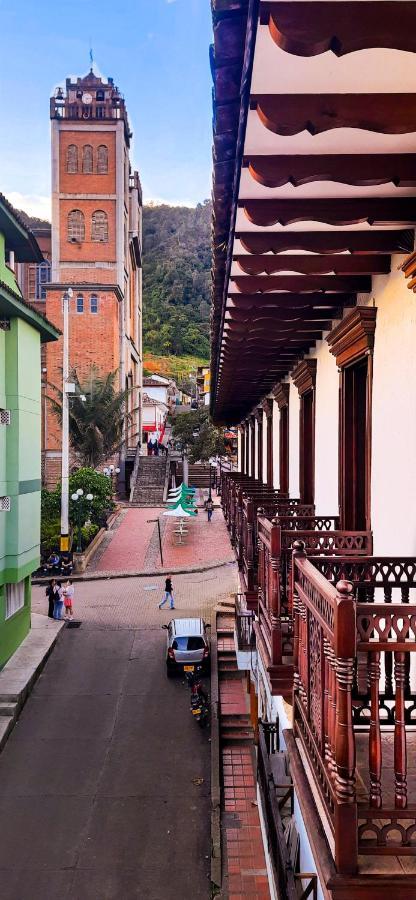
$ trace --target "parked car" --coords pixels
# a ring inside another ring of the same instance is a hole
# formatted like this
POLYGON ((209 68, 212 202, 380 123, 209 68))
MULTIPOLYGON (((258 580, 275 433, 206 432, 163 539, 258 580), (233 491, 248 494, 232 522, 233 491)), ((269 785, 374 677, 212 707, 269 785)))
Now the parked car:
POLYGON ((206 624, 202 618, 179 618, 171 620, 169 624, 161 627, 167 628, 166 664, 168 677, 176 671, 193 672, 196 666, 202 666, 203 672, 208 672, 210 667, 210 648, 207 630, 210 626, 206 624))

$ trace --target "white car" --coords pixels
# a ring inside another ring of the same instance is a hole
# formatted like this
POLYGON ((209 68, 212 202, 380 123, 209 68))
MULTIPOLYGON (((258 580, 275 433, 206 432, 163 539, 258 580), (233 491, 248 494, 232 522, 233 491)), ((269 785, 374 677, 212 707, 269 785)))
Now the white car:
POLYGON ((193 672, 197 666, 207 673, 210 668, 210 650, 207 630, 210 626, 206 624, 202 618, 179 618, 171 620, 168 625, 163 626, 167 631, 166 665, 168 677, 176 671, 193 672))

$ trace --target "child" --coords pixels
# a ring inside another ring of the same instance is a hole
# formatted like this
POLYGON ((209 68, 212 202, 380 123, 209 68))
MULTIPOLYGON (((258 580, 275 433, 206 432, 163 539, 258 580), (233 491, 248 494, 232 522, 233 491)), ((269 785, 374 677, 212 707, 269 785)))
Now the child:
POLYGON ((64 618, 68 620, 73 620, 73 606, 74 588, 70 579, 68 579, 63 586, 62 592, 65 609, 65 613, 64 618))

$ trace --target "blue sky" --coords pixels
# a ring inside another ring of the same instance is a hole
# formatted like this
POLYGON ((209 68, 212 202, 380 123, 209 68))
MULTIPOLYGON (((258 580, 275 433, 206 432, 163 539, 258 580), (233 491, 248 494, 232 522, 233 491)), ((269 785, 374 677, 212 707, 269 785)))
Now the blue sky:
POLYGON ((84 75, 89 69, 89 43, 91 38, 96 68, 106 76, 111 75, 125 96, 133 131, 132 162, 140 171, 145 199, 194 204, 209 196, 211 177, 211 81, 208 52, 212 36, 209 0, 65 0, 18 0, 0 0, 1 43, 0 66, 0 96, 2 111, 0 150, 0 189, 18 206, 36 215, 49 215, 50 171, 49 98, 55 86, 69 75, 84 75))

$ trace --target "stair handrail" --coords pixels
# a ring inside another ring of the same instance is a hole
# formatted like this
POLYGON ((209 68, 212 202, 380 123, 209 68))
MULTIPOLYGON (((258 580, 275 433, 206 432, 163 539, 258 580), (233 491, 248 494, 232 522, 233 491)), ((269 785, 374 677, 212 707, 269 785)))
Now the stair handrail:
POLYGON ((166 455, 166 459, 165 480, 163 494, 163 502, 166 502, 168 494, 169 488, 170 466, 171 459, 170 458, 170 451, 168 450, 166 455))

